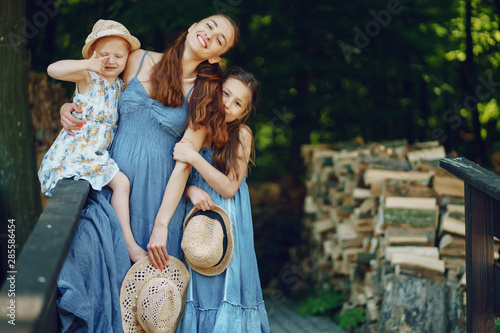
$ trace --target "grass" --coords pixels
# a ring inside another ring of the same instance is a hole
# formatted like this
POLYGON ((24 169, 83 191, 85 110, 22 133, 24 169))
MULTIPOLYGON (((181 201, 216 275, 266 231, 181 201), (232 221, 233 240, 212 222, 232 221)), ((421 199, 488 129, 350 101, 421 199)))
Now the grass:
POLYGON ((362 324, 366 322, 365 312, 364 309, 355 308, 341 312, 342 306, 344 302, 342 295, 335 290, 331 285, 327 287, 319 290, 299 303, 299 307, 298 312, 303 315, 323 315, 331 318, 338 323, 340 327, 353 331, 362 324))

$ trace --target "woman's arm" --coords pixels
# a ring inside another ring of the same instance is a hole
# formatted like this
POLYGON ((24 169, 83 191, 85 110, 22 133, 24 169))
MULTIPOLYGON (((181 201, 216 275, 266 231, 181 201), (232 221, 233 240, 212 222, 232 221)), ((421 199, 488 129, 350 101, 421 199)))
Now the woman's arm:
MULTIPOLYGON (((138 80, 142 83, 149 95, 150 93, 148 85, 143 83, 150 81, 151 70, 155 65, 161 58, 163 54, 151 51, 149 51, 148 55, 145 57, 139 72, 138 75, 138 80)), ((146 51, 142 49, 138 49, 130 53, 128 58, 126 67, 123 73, 123 79, 126 86, 134 78, 138 70, 144 55, 146 51)))
POLYGON ((199 149, 197 149, 188 142, 181 140, 181 142, 176 144, 174 151, 174 160, 189 163, 197 169, 209 185, 217 192, 227 199, 232 198, 238 190, 247 170, 248 164, 250 158, 251 146, 253 138, 251 131, 246 125, 240 125, 239 134, 241 144, 238 148, 237 154, 240 158, 237 161, 238 178, 235 176, 234 172, 230 172, 227 176, 218 170, 208 162, 198 153, 199 149))
MULTIPOLYGON (((77 130, 81 128, 85 122, 72 116, 72 111, 81 113, 82 111, 77 104, 73 103, 66 103, 60 108, 61 123, 63 127, 70 135, 74 136, 73 130, 77 130)), ((126 86, 134 76, 138 69, 140 62, 145 51, 141 49, 131 52, 127 60, 127 64, 123 74, 123 79, 126 86)))
MULTIPOLYGON (((161 205, 156 217, 152 233, 147 247, 150 260, 154 266, 161 269, 166 263, 168 259, 168 254, 166 248, 168 233, 168 226, 178 204, 182 196, 191 168, 189 164, 177 161, 175 165, 166 187, 161 205)), ((207 130, 204 126, 195 131, 189 127, 186 131, 183 138, 191 143, 196 149, 200 149, 205 138, 207 130)))
POLYGON ((143 55, 144 55, 145 51, 141 49, 139 49, 130 53, 128 57, 127 62, 125 69, 123 73, 123 81, 127 86, 130 81, 135 75, 139 67, 139 65, 143 55))

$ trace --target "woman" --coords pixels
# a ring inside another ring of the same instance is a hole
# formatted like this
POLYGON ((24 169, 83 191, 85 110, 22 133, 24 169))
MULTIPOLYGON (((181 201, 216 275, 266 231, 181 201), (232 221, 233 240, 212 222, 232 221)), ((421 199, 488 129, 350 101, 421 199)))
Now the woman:
POLYGON ((232 222, 234 249, 228 268, 223 272, 215 276, 205 276, 204 272, 188 266, 191 277, 189 285, 185 311, 177 332, 189 333, 202 332, 232 333, 261 332, 269 332, 269 324, 263 300, 254 246, 252 217, 248 187, 245 180, 249 162, 252 160, 253 137, 250 129, 245 123, 259 96, 260 88, 253 75, 235 67, 225 72, 223 86, 223 95, 228 131, 228 143, 219 148, 207 137, 200 152, 188 141, 183 140, 174 147, 174 160, 191 164, 194 168, 186 194, 191 200, 192 204, 188 205, 187 212, 194 206, 200 210, 212 209, 214 203, 228 213, 232 222))
MULTIPOLYGON (((163 268, 170 254, 180 259, 181 226, 185 211, 184 199, 179 203, 190 169, 187 164, 172 161, 173 146, 182 138, 189 141, 199 150, 207 134, 220 144, 225 141, 225 133, 213 130, 222 125, 214 113, 222 108, 220 69, 218 65, 221 56, 227 52, 237 43, 239 31, 235 24, 225 15, 214 15, 194 24, 185 32, 163 54, 138 50, 130 54, 124 74, 124 81, 127 86, 119 101, 119 120, 118 129, 110 153, 130 182, 130 225, 136 241, 143 249, 147 249, 151 261, 157 268, 163 268), (188 118, 188 99, 190 112, 188 118)), ((91 192, 84 210, 69 252, 58 280, 58 285, 62 295, 58 303, 64 331, 122 332, 119 297, 121 283, 130 265, 119 223, 105 194, 91 192)), ((71 116, 71 111, 77 109, 77 105, 67 104, 61 109, 61 121, 65 129, 70 131, 79 128, 83 123, 71 116)))

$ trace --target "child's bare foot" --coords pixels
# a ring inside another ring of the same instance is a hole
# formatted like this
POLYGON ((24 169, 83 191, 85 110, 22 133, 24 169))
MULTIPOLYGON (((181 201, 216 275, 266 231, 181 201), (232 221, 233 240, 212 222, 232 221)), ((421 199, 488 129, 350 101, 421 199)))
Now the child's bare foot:
POLYGON ((128 249, 130 261, 131 260, 133 264, 134 263, 148 255, 148 253, 139 246, 136 243, 135 246, 132 247, 132 249, 128 249))

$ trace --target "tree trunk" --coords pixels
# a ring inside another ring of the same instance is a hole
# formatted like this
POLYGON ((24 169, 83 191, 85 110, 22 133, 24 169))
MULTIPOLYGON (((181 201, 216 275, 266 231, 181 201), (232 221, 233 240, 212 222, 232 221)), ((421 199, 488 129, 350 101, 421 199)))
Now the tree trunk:
POLYGON ((494 4, 495 4, 497 10, 497 14, 499 17, 500 19, 500 0, 494 0, 494 4))
MULTIPOLYGON (((416 107, 411 103, 407 103, 409 104, 403 105, 403 109, 406 116, 405 121, 406 134, 405 135, 409 143, 412 144, 416 141, 415 138, 415 132, 416 124, 418 120, 418 107, 416 107)), ((402 95, 405 99, 410 100, 412 99, 412 94, 414 90, 414 86, 408 73, 407 76, 403 81, 403 91, 402 95)), ((394 123, 393 128, 398 128, 398 124, 399 120, 396 118, 391 119, 394 123)))
POLYGON ((40 201, 40 191, 36 173, 33 127, 28 101, 27 86, 27 70, 26 43, 28 38, 33 38, 32 32, 27 32, 25 24, 30 19, 25 17, 25 0, 1 0, 0 5, 0 168, 0 247, 2 256, 0 278, 7 270, 6 263, 7 239, 7 225, 11 220, 15 220, 14 224, 15 228, 16 253, 18 254, 32 229, 41 210, 40 201))
POLYGON ((466 60, 464 64, 465 86, 465 91, 467 95, 466 100, 469 102, 464 105, 471 113, 475 148, 476 146, 474 159, 480 164, 485 163, 487 160, 485 146, 481 136, 481 125, 479 119, 479 113, 477 106, 478 101, 475 95, 475 89, 473 81, 474 77, 473 43, 472 36, 472 0, 466 0, 466 60))
MULTIPOLYGON (((300 176, 303 172, 303 168, 300 156, 300 148, 302 144, 310 142, 310 134, 319 120, 319 115, 317 118, 313 116, 314 112, 308 104, 309 88, 312 78, 311 69, 307 70, 302 66, 298 66, 294 75, 297 79, 297 95, 293 102, 295 104, 290 108, 293 119, 287 126, 291 126, 293 130, 291 135, 289 169, 296 185, 300 183, 300 176)), ((313 43, 314 37, 314 33, 316 27, 313 25, 306 29, 297 29, 298 36, 297 37, 301 42, 298 43, 297 51, 301 52, 307 58, 313 57, 316 53, 315 44, 313 43)), ((306 2, 299 2, 298 6, 302 24, 305 22, 314 22, 312 11, 318 8, 318 3, 313 0, 306 2)))
MULTIPOLYGON (((431 111, 430 113, 428 90, 427 82, 421 77, 419 80, 420 88, 420 105, 419 107, 420 111, 419 118, 427 121, 431 116, 431 111)), ((428 138, 427 134, 423 128, 419 126, 417 137, 419 141, 424 141, 428 138)), ((422 60, 421 63, 425 63, 422 60)))

